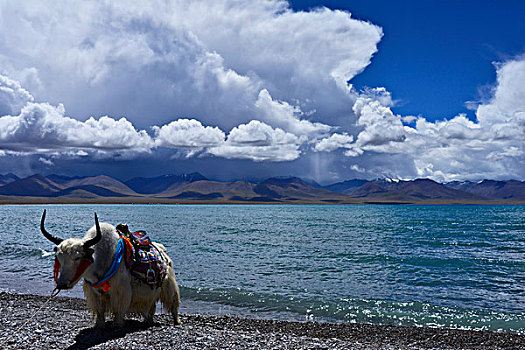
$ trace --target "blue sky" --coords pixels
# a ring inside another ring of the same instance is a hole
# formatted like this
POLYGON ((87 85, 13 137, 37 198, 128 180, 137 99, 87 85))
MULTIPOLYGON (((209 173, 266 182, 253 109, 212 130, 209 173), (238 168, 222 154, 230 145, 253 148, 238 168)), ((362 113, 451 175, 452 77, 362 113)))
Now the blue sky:
POLYGON ((322 6, 349 11, 352 17, 369 21, 382 27, 385 33, 370 66, 352 80, 356 87, 369 86, 385 86, 399 103, 392 110, 402 114, 423 115, 430 120, 450 118, 461 112, 467 113, 470 118, 474 118, 475 113, 465 108, 465 102, 470 101, 476 102, 485 97, 496 78, 493 62, 500 62, 525 52, 525 41, 522 36, 525 31, 525 2, 512 0, 506 1, 476 1, 472 0, 458 1, 444 0, 404 1, 350 1, 292 1, 293 8, 301 10, 322 6))
POLYGON ((197 171, 210 178, 225 180, 295 175, 326 183, 355 178, 430 178, 438 181, 525 178, 525 74, 524 5, 518 1, 487 2, 477 1, 274 1, 196 0, 188 3, 154 0, 147 2, 111 1, 74 2, 36 1, 13 2, 0 0, 0 173, 14 172, 21 176, 33 174, 93 175, 106 174, 120 179, 197 171))

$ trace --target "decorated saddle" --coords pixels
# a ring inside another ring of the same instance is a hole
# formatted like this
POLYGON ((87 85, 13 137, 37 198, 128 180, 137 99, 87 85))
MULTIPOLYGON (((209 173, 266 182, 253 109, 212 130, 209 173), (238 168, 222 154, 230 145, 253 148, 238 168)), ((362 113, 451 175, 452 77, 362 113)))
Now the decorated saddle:
POLYGON ((122 239, 126 247, 125 258, 126 265, 132 275, 144 283, 152 287, 160 287, 167 272, 166 264, 162 257, 163 253, 159 250, 151 240, 145 231, 130 232, 126 224, 118 224, 117 231, 122 239))

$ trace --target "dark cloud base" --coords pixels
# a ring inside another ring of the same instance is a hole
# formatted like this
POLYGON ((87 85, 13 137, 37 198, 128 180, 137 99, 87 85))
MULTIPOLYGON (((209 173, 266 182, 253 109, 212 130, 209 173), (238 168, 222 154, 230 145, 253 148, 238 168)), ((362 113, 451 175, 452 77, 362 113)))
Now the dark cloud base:
POLYGON ((170 159, 172 152, 165 150, 160 150, 153 155, 142 155, 135 159, 125 160, 81 158, 72 160, 58 158, 51 159, 52 165, 42 162, 43 157, 38 155, 18 156, 8 155, 1 158, 0 167, 0 174, 13 173, 21 177, 27 176, 37 173, 45 175, 54 174, 69 176, 94 176, 104 174, 124 181, 134 177, 152 177, 170 174, 183 174, 198 172, 210 179, 222 181, 245 180, 261 180, 276 176, 295 176, 316 181, 323 184, 331 183, 342 180, 357 178, 372 178, 351 169, 351 164, 333 162, 335 155, 328 153, 318 153, 310 154, 290 162, 254 162, 249 160, 226 159, 209 156, 199 158, 179 159, 170 159))

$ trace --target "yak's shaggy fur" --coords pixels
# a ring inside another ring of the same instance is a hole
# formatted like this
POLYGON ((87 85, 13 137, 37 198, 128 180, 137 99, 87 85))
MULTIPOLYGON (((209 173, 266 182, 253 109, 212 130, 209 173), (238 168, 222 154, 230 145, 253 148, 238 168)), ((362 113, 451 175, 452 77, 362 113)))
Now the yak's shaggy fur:
MULTIPOLYGON (((96 320, 97 327, 103 327, 105 323, 105 313, 111 313, 114 317, 114 326, 122 326, 124 321, 124 315, 132 313, 143 315, 145 322, 152 323, 156 308, 156 302, 160 300, 163 306, 171 312, 175 324, 181 324, 178 313, 179 307, 179 288, 176 281, 172 260, 168 257, 166 249, 162 244, 154 243, 159 250, 166 265, 167 273, 160 288, 153 288, 143 283, 131 275, 123 260, 116 274, 109 280, 110 290, 105 292, 91 286, 84 280, 83 289, 87 304, 96 320)), ((100 223, 102 237, 93 247, 93 262, 81 276, 95 284, 109 269, 113 261, 119 236, 114 226, 107 223, 100 223)), ((71 280, 79 265, 78 258, 82 253, 82 243, 96 236, 96 229, 94 225, 85 235, 83 239, 77 239, 73 238, 62 241, 57 247, 56 256, 61 265, 58 281, 67 289, 73 287, 78 281, 71 280)))

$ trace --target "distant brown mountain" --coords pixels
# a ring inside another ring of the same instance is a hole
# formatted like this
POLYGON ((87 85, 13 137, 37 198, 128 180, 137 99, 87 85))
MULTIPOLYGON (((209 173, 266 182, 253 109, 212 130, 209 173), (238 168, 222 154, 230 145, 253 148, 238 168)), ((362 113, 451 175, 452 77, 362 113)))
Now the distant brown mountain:
POLYGON ((363 180, 354 180, 333 184, 326 187, 348 195, 353 198, 376 202, 389 202, 412 203, 428 202, 441 203, 472 203, 495 202, 501 201, 508 202, 525 202, 525 182, 521 182, 513 180, 507 181, 499 181, 485 180, 479 183, 475 183, 469 182, 441 184, 429 179, 419 179, 408 181, 380 179, 382 180, 366 181, 360 186, 358 186, 363 180))
POLYGON ((414 202, 414 199, 407 195, 395 189, 389 189, 382 186, 374 181, 369 181, 359 187, 353 189, 348 195, 354 198, 358 198, 370 201, 375 201, 394 202, 409 203, 414 202))
MULTIPOLYGON (((252 190, 256 185, 245 181, 227 182, 220 182, 208 180, 201 180, 199 181, 184 183, 180 183, 172 186, 158 195, 161 196, 179 198, 186 196, 188 198, 189 196, 183 193, 196 193, 204 195, 207 195, 219 193, 221 194, 220 198, 228 199, 233 197, 254 196, 257 194, 252 190)), ((197 198, 200 195, 196 195, 197 198)))
POLYGON ((83 176, 71 177, 54 174, 46 176, 47 180, 48 179, 59 185, 64 185, 74 180, 76 180, 88 178, 88 176, 83 176))
POLYGON ((54 175, 47 177, 38 174, 26 178, 17 180, 0 187, 0 195, 17 196, 44 197, 60 197, 62 196, 84 198, 109 197, 121 197, 131 195, 136 195, 136 193, 117 180, 103 175, 92 177, 79 177, 71 178, 54 175))
POLYGON ((48 197, 57 197, 80 198, 86 198, 109 197, 125 197, 129 196, 128 194, 120 193, 101 186, 91 185, 80 185, 66 188, 51 195, 48 197))
POLYGON ((117 193, 125 195, 137 195, 137 193, 123 183, 115 179, 105 175, 98 175, 100 176, 77 178, 72 178, 68 181, 65 181, 61 184, 65 189, 73 187, 94 186, 100 187, 111 191, 117 193))
POLYGON ((351 200, 348 196, 322 188, 319 188, 297 177, 285 177, 275 178, 270 178, 256 185, 253 190, 262 198, 266 198, 272 201, 281 201, 285 202, 304 201, 335 202, 351 202, 351 200))
POLYGON ((325 186, 324 188, 333 191, 343 193, 351 193, 368 182, 370 182, 368 180, 360 179, 353 179, 325 186))
POLYGON ((394 188, 412 198, 416 198, 420 200, 431 200, 450 201, 465 200, 469 201, 484 200, 488 198, 467 192, 453 189, 429 179, 418 179, 411 181, 402 181, 395 183, 394 188))
POLYGON ((137 193, 146 194, 156 194, 164 192, 174 191, 175 188, 183 184, 190 183, 198 181, 207 180, 202 174, 196 173, 177 175, 166 175, 150 178, 140 177, 136 177, 126 181, 124 184, 137 193))
POLYGON ((525 203, 525 182, 512 180, 508 181, 457 182, 445 184, 441 184, 429 179, 418 179, 410 181, 397 181, 382 179, 372 181, 362 180, 351 180, 322 187, 318 184, 295 177, 278 177, 270 178, 258 183, 245 181, 223 182, 209 180, 197 173, 182 175, 170 175, 152 178, 135 178, 124 183, 108 176, 103 175, 87 177, 69 177, 57 175, 43 176, 38 174, 22 179, 10 176, 11 181, 0 186, 0 203, 30 202, 71 203, 93 202, 116 203, 189 203, 197 202, 232 203, 391 203, 525 203))
POLYGON ((206 180, 198 181, 172 186, 158 195, 161 196, 176 199, 214 199, 220 201, 247 202, 270 202, 274 203, 283 202, 336 202, 351 201, 348 196, 317 187, 298 178, 270 178, 258 184, 244 181, 228 182, 221 182, 206 180))
POLYGON ((510 200, 517 200, 521 201, 525 200, 525 182, 522 182, 514 180, 504 181, 485 180, 478 182, 453 182, 446 184, 448 187, 472 193, 488 198, 510 200))
POLYGON ((17 180, 0 187, 0 195, 18 196, 45 197, 50 196, 63 189, 59 185, 39 174, 37 174, 26 178, 17 180))

